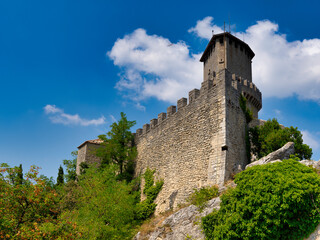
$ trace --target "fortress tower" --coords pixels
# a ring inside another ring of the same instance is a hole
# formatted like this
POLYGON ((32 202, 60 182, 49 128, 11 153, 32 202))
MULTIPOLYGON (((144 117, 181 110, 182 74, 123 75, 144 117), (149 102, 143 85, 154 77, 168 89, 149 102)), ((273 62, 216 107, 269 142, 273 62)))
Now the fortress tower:
MULTIPOLYGON (((135 170, 137 176, 143 174, 147 168, 156 170, 155 177, 164 180, 164 185, 156 200, 157 206, 156 213, 163 212, 184 203, 189 195, 197 188, 213 184, 222 185, 240 171, 244 169, 248 162, 246 150, 246 134, 247 124, 244 112, 240 107, 239 100, 242 94, 247 100, 247 107, 252 110, 254 118, 258 119, 258 113, 262 106, 261 93, 252 81, 251 62, 255 54, 247 44, 229 33, 213 35, 200 60, 204 65, 204 75, 200 90, 194 89, 190 91, 188 98, 182 98, 177 101, 177 106, 169 106, 166 112, 159 113, 157 117, 153 119, 135 132, 135 142, 138 152, 135 170)), ((79 152, 77 162, 77 173, 79 174, 81 162, 93 163, 101 161, 92 153, 99 145, 99 139, 85 142, 79 146, 79 152)))
POLYGON ((156 214, 176 207, 185 201, 195 188, 213 184, 222 185, 239 171, 243 170, 248 162, 246 151, 246 131, 247 125, 244 113, 240 107, 239 101, 241 94, 247 98, 247 106, 252 110, 254 118, 258 118, 258 113, 262 106, 261 93, 252 81, 251 63, 254 53, 247 44, 229 33, 213 35, 200 60, 204 65, 204 74, 201 89, 194 89, 189 92, 189 101, 185 98, 178 99, 177 106, 169 106, 166 113, 161 113, 142 128, 136 131, 135 141, 137 146, 138 154, 136 162, 136 175, 142 174, 148 168, 156 170, 156 177, 164 180, 164 185, 156 200, 157 206, 156 214))
MULTIPOLYGON (((252 60, 255 55, 249 46, 244 42, 227 32, 225 33, 217 34, 212 37, 203 54, 200 61, 204 63, 204 67, 203 76, 204 81, 209 80, 213 80, 218 72, 224 69, 233 74, 233 80, 237 80, 240 84, 242 81, 245 85, 250 87, 250 83, 256 90, 256 88, 252 82, 252 71, 251 66, 252 60)), ((258 118, 258 112, 262 106, 261 98, 261 94, 256 95, 255 93, 251 94, 250 95, 251 91, 247 92, 244 88, 242 94, 248 99, 248 107, 252 110, 254 118, 258 118)))

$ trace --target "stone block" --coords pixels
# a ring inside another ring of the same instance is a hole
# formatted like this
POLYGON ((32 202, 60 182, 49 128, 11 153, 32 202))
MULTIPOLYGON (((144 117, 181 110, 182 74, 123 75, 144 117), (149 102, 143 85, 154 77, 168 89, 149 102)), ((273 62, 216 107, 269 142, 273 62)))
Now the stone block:
POLYGON ((144 134, 148 132, 150 128, 150 125, 148 124, 144 124, 143 127, 143 132, 144 134))
POLYGON ((163 113, 158 114, 158 123, 160 123, 166 119, 166 113, 162 112, 163 113))
POLYGON ((152 130, 157 124, 158 122, 158 119, 154 119, 150 120, 150 126, 152 130))
POLYGON ((172 105, 168 107, 167 110, 167 116, 169 117, 176 112, 176 106, 172 105))
POLYGON ((138 136, 142 134, 143 133, 143 129, 140 128, 136 130, 136 135, 138 136))
POLYGON ((201 85, 201 91, 205 91, 208 90, 213 87, 213 80, 206 80, 208 81, 203 81, 201 85))
POLYGON ((198 97, 200 94, 200 90, 198 89, 193 89, 193 90, 189 92, 189 103, 194 102, 197 97, 198 99, 198 97))
POLYGON ((178 110, 179 110, 185 106, 187 105, 187 98, 182 98, 178 100, 177 103, 178 110))

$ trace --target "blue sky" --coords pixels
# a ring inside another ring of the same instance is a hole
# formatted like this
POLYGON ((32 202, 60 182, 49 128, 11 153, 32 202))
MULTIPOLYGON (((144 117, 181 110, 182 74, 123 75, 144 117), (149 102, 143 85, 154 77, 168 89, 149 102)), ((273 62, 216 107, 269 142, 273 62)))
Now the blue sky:
POLYGON ((259 118, 266 119, 276 117, 284 125, 297 127, 303 131, 305 141, 313 147, 313 159, 318 160, 320 156, 320 65, 320 21, 318 11, 320 4, 316 1, 201 1, 66 1, 32 1, 2 0, 0 6, 0 161, 14 166, 22 163, 25 170, 34 164, 42 168, 41 173, 56 178, 59 166, 63 159, 71 159, 70 152, 87 139, 94 139, 99 135, 107 132, 114 119, 119 119, 121 111, 125 112, 130 120, 136 120, 137 124, 133 130, 140 127, 182 97, 186 97, 189 90, 200 87, 202 76, 202 68, 199 57, 205 48, 213 28, 216 33, 222 30, 224 21, 228 23, 230 18, 232 32, 248 43, 257 55, 253 60, 253 80, 263 93, 263 106, 259 118))

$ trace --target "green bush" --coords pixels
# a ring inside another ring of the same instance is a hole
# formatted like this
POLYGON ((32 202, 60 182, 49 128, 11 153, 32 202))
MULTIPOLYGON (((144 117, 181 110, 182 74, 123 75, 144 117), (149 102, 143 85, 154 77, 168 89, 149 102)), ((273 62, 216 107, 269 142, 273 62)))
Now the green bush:
POLYGON ((310 168, 301 164, 295 160, 289 159, 282 162, 252 167, 236 175, 237 188, 229 189, 221 198, 220 210, 208 215, 202 219, 202 226, 207 239, 223 240, 234 239, 256 239, 289 240, 302 239, 312 233, 320 221, 320 177, 310 168))
POLYGON ((145 186, 143 192, 146 196, 147 198, 143 201, 138 204, 137 203, 136 212, 136 218, 139 220, 144 220, 151 216, 154 212, 156 207, 156 205, 154 202, 159 192, 160 192, 164 182, 162 180, 160 181, 154 182, 154 176, 155 170, 151 171, 148 167, 145 173, 144 172, 145 186))
POLYGON ((252 128, 249 131, 251 146, 252 153, 256 155, 259 159, 260 158, 267 155, 272 152, 277 150, 290 141, 295 143, 295 152, 300 159, 310 159, 312 155, 312 149, 307 145, 303 143, 302 134, 298 129, 291 126, 290 128, 286 127, 282 128, 276 119, 272 119, 265 122, 265 124, 261 126, 252 128))
POLYGON ((194 205, 198 207, 201 212, 206 206, 207 201, 213 198, 218 196, 218 190, 219 190, 217 186, 209 186, 207 187, 203 187, 199 189, 195 189, 194 193, 193 193, 189 196, 188 201, 189 202, 194 205))
POLYGON ((137 223, 135 219, 135 206, 137 202, 135 194, 132 190, 132 185, 124 181, 117 180, 118 167, 113 164, 109 164, 103 168, 97 168, 93 166, 86 169, 86 173, 79 176, 78 182, 72 189, 66 188, 67 192, 65 194, 71 193, 75 199, 71 197, 63 199, 71 202, 64 205, 75 205, 70 209, 65 209, 62 216, 63 220, 75 222, 79 228, 79 230, 82 234, 82 239, 124 239, 130 239, 134 236, 137 223))

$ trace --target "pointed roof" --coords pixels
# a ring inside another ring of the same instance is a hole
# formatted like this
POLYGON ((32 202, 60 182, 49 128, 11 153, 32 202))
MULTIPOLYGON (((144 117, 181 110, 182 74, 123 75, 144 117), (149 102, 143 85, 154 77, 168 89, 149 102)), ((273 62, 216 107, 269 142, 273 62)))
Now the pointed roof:
POLYGON ((228 32, 226 32, 222 33, 213 35, 206 48, 202 55, 201 59, 200 57, 200 62, 204 62, 206 58, 207 53, 208 55, 209 50, 213 44, 214 44, 216 39, 220 38, 222 36, 226 36, 230 39, 231 39, 236 42, 240 45, 242 45, 249 53, 251 57, 251 59, 255 56, 254 52, 252 50, 249 46, 249 45, 244 42, 228 32))

